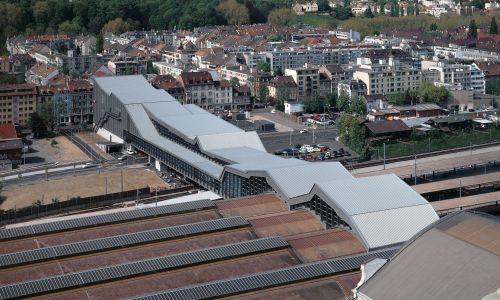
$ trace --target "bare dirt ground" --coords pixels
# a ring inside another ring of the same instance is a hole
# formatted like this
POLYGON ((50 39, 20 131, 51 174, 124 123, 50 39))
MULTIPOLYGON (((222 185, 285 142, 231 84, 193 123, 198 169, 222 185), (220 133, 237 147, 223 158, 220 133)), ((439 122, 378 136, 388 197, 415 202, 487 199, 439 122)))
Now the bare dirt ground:
MULTIPOLYGON (((2 194, 7 198, 0 208, 5 210, 30 206, 34 202, 42 199, 45 204, 50 203, 55 197, 60 201, 64 201, 73 197, 85 197, 106 194, 106 180, 107 182, 107 193, 115 193, 121 191, 121 170, 105 171, 98 173, 97 169, 95 173, 83 175, 68 175, 67 177, 46 181, 39 181, 33 184, 21 186, 13 186, 3 189, 2 194)), ((150 186, 162 186, 167 187, 167 184, 152 171, 145 169, 123 169, 123 191, 150 186)))
POLYGON ((44 163, 59 162, 63 163, 65 162, 84 161, 90 158, 64 136, 60 136, 52 139, 41 139, 33 140, 31 146, 30 146, 33 150, 33 152, 28 154, 27 157, 36 157, 40 160, 46 162, 44 163), (56 143, 51 143, 53 139, 56 143))
POLYGON ((75 133, 75 136, 79 137, 80 139, 89 145, 96 151, 98 152, 107 159, 113 159, 113 157, 109 154, 102 150, 97 146, 97 143, 101 143, 110 142, 94 132, 77 132, 79 133, 75 133))

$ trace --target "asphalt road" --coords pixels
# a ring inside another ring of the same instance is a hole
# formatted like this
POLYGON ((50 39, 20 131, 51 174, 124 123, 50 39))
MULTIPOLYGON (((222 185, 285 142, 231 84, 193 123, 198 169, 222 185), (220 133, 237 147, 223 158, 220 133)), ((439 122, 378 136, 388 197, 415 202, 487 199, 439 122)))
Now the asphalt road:
POLYGON ((336 135, 336 128, 330 128, 324 129, 322 128, 314 130, 314 142, 313 139, 313 130, 311 129, 305 133, 301 133, 295 130, 292 134, 284 132, 280 133, 267 133, 259 135, 265 147, 268 152, 273 153, 278 150, 281 150, 285 148, 289 148, 296 144, 323 144, 333 149, 337 150, 342 147, 344 148, 346 147, 335 141, 336 135))

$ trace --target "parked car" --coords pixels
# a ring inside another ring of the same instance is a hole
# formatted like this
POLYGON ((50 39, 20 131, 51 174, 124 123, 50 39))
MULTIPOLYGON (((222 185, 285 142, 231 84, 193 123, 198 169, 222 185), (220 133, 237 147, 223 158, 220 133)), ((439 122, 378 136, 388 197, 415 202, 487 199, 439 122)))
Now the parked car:
POLYGON ((303 128, 305 129, 300 130, 300 133, 307 133, 308 132, 307 128, 303 128))
POLYGON ((133 150, 132 149, 128 149, 126 152, 127 154, 132 155, 138 153, 133 150))

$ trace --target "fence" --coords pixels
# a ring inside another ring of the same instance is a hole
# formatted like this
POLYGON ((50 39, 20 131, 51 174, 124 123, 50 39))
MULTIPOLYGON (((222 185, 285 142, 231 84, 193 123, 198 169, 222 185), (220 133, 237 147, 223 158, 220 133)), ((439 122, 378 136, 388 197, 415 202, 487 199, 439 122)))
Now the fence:
MULTIPOLYGON (((147 198, 151 197, 149 186, 139 189, 88 197, 81 197, 71 198, 65 201, 56 201, 48 204, 44 204, 39 201, 34 202, 31 206, 18 209, 13 209, 5 211, 0 211, 0 225, 24 221, 36 218, 52 215, 66 213, 75 210, 93 208, 106 205, 110 205, 115 203, 147 198)), ((193 189, 192 185, 172 190, 159 191, 157 196, 161 196, 189 191, 193 189)))
MULTIPOLYGON (((409 141, 389 142, 385 144, 385 158, 388 159, 398 157, 435 152, 454 148, 469 147, 476 145, 491 143, 500 141, 500 129, 492 127, 484 130, 475 130, 456 132, 449 134, 443 134, 433 137, 425 137, 415 138, 409 141)), ((384 145, 378 145, 372 148, 371 153, 372 159, 377 159, 379 160, 384 158, 384 145)))
MULTIPOLYGON (((437 170, 430 172, 424 172, 417 174, 417 184, 436 181, 457 178, 466 176, 470 176, 482 174, 493 172, 500 171, 500 160, 477 164, 467 165, 460 167, 456 167, 448 169, 437 170)), ((409 175, 400 176, 405 182, 411 185, 415 184, 415 174, 407 174, 409 175)))

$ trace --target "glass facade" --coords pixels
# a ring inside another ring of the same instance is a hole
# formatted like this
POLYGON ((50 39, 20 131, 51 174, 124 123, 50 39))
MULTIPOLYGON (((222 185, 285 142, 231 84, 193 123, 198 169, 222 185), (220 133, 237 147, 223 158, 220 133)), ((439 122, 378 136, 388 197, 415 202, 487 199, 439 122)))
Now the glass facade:
POLYGON ((291 206, 290 209, 296 209, 302 207, 308 208, 312 211, 314 211, 316 215, 318 215, 323 223, 326 224, 326 228, 332 228, 336 227, 347 228, 351 228, 348 224, 338 216, 334 209, 321 199, 319 196, 315 195, 311 200, 307 202, 294 205, 291 206))
POLYGON ((220 193, 223 197, 228 198, 242 197, 246 196, 262 194, 263 193, 273 191, 273 189, 269 185, 264 177, 255 177, 253 176, 249 178, 242 177, 231 173, 226 172, 223 178, 222 187, 220 193))
POLYGON ((200 151, 198 145, 189 143, 187 142, 183 139, 170 131, 165 127, 155 120, 151 119, 152 122, 155 127, 159 133, 159 134, 172 141, 184 147, 189 149, 206 158, 220 165, 225 166, 223 165, 228 165, 228 163, 223 161, 222 160, 211 157, 200 151))

